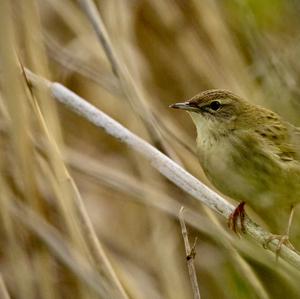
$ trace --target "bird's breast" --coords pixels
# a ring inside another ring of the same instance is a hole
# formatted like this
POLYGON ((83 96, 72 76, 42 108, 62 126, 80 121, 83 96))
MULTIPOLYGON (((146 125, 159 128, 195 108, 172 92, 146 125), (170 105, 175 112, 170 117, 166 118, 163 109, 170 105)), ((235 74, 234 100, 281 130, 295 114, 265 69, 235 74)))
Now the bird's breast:
POLYGON ((235 166, 232 160, 232 156, 233 152, 232 146, 225 140, 220 140, 216 141, 211 139, 204 139, 198 138, 197 143, 197 150, 200 163, 206 175, 213 185, 223 193, 236 199, 240 199, 242 193, 244 194, 247 188, 245 180, 243 177, 239 176, 235 166))
MULTIPOLYGON (((288 172, 280 167, 276 161, 251 144, 241 144, 231 138, 221 138, 218 140, 203 140, 200 135, 197 141, 197 146, 198 156, 202 167, 208 178, 214 186, 224 194, 229 196, 237 200, 246 202, 256 210, 268 209, 280 203, 292 204, 287 201, 293 201, 292 190, 297 188, 300 184, 293 184, 294 179, 289 176, 288 172), (285 201, 281 200, 285 197, 285 201)), ((294 190, 294 194, 300 195, 299 193, 294 190)))

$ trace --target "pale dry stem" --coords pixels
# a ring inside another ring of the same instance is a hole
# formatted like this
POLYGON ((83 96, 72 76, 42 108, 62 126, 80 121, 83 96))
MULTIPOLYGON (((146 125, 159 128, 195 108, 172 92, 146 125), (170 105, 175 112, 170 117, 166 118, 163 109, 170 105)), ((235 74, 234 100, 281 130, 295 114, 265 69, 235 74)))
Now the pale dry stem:
MULTIPOLYGON (((53 95, 57 100, 65 105, 70 109, 98 127, 104 128, 106 132, 123 142, 142 155, 162 174, 182 189, 193 196, 198 200, 227 219, 229 215, 233 212, 234 207, 223 198, 203 184, 177 164, 148 143, 137 136, 98 109, 87 102, 83 99, 60 84, 48 82, 50 89, 53 95)), ((271 234, 246 217, 245 222, 246 233, 254 239, 260 244, 263 245, 265 241, 271 234)), ((298 269, 300 269, 300 256, 285 246, 282 246, 280 257, 298 269)), ((277 241, 272 241, 269 245, 269 249, 274 252, 276 251, 277 241)), ((37 77, 31 76, 30 79, 33 79, 32 84, 37 84, 34 80, 37 77)))

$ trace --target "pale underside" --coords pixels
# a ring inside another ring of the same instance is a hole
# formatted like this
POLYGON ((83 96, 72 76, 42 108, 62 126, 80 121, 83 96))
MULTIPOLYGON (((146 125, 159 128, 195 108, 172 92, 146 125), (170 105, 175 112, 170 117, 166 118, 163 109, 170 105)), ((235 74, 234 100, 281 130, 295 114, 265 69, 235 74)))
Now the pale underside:
POLYGON ((238 201, 244 201, 257 212, 266 223, 279 234, 287 223, 287 219, 291 205, 297 204, 300 200, 300 163, 299 159, 300 147, 300 135, 298 129, 288 124, 283 128, 278 126, 278 119, 274 120, 274 123, 267 126, 261 126, 259 123, 256 128, 237 130, 233 130, 228 134, 214 135, 211 130, 221 131, 217 128, 213 128, 214 124, 206 122, 199 121, 202 116, 192 115, 194 122, 196 123, 198 135, 197 140, 197 149, 200 162, 207 176, 214 186, 224 194, 238 201), (276 137, 272 138, 274 133, 276 137))

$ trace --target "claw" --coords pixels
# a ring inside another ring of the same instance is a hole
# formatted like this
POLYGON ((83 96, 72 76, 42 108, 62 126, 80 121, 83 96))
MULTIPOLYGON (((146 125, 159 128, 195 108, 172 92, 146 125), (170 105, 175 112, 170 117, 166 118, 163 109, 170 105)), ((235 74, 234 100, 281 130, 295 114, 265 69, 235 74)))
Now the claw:
POLYGON ((284 245, 291 249, 291 250, 296 251, 295 247, 292 244, 289 240, 289 236, 286 234, 284 235, 272 235, 266 239, 263 245, 264 248, 267 248, 269 243, 274 240, 278 240, 278 244, 277 244, 275 252, 276 256, 276 260, 278 260, 279 255, 282 245, 284 245))
POLYGON ((232 230, 237 234, 239 234, 238 229, 238 219, 240 222, 240 230, 243 234, 245 231, 245 227, 244 223, 245 217, 245 212, 244 205, 245 207, 245 202, 241 202, 230 215, 228 219, 228 227, 232 230))
POLYGON ((285 234, 283 235, 272 235, 266 239, 263 245, 264 248, 267 248, 268 244, 272 241, 274 240, 278 240, 278 243, 276 247, 275 253, 276 257, 276 262, 278 259, 280 250, 281 250, 282 245, 284 245, 296 252, 298 251, 294 247, 289 240, 290 228, 291 228, 292 220, 294 215, 294 211, 295 209, 293 205, 292 204, 291 209, 290 215, 289 217, 287 229, 285 234))

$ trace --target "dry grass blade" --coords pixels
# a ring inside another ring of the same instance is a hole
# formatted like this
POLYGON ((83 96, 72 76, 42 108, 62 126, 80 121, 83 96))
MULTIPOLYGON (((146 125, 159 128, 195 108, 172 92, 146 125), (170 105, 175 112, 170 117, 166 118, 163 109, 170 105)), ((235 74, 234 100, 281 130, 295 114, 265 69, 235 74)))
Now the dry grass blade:
MULTIPOLYGON (((56 157, 61 163, 60 167, 62 172, 64 176, 64 183, 59 184, 71 193, 70 197, 79 217, 79 221, 72 225, 79 225, 78 232, 83 239, 88 248, 91 253, 92 258, 95 260, 97 271, 104 276, 108 276, 110 280, 114 283, 121 297, 126 299, 128 297, 122 286, 109 261, 98 239, 91 222, 78 189, 63 162, 63 160, 57 144, 48 131, 47 126, 39 108, 38 104, 34 101, 34 106, 42 127, 47 137, 49 142, 49 146, 56 157)), ((59 197, 61 193, 57 192, 57 196, 59 197)), ((53 180, 55 183, 55 179, 53 176, 53 180)), ((73 216, 72 218, 78 218, 73 216)), ((56 187, 59 189, 59 186, 56 187)))
POLYGON ((81 218, 82 225, 87 237, 87 241, 91 250, 92 254, 95 259, 96 263, 96 267, 100 272, 108 273, 110 278, 114 283, 118 289, 119 295, 126 299, 129 298, 125 291, 116 274, 106 255, 104 250, 97 236, 93 226, 85 208, 83 201, 76 185, 70 176, 70 183, 75 193, 75 198, 77 205, 79 217, 81 218))
POLYGON ((9 299, 11 298, 6 287, 5 282, 4 283, 1 273, 0 276, 0 298, 3 299, 9 299))
POLYGON ((117 56, 113 48, 107 32, 100 16, 97 10, 96 6, 92 0, 79 0, 79 1, 81 5, 84 9, 87 15, 92 23, 94 29, 103 47, 106 54, 111 65, 112 71, 116 77, 120 80, 121 77, 120 70, 119 62, 117 60, 117 56))
POLYGON ((51 58, 58 63, 63 67, 65 72, 67 70, 78 73, 86 78, 91 81, 94 82, 106 90, 113 94, 120 96, 121 92, 116 82, 115 78, 108 74, 102 74, 94 68, 88 66, 86 62, 80 55, 75 55, 72 51, 62 47, 50 34, 45 34, 45 42, 51 58))
POLYGON ((112 290, 104 279, 100 277, 98 273, 92 268, 83 256, 64 239, 55 228, 48 224, 37 214, 29 208, 24 205, 19 203, 18 205, 10 203, 10 212, 17 221, 21 223, 40 238, 54 254, 64 264, 81 280, 98 294, 104 298, 118 298, 112 295, 112 290))
POLYGON ((120 60, 110 40, 110 39, 100 15, 97 10, 96 6, 92 0, 78 0, 85 11, 92 24, 97 35, 102 45, 110 63, 114 74, 119 81, 120 87, 130 104, 133 110, 141 119, 143 121, 146 128, 156 147, 172 157, 174 152, 163 142, 159 128, 156 124, 155 120, 148 106, 143 97, 141 92, 132 78, 127 68, 120 60))

